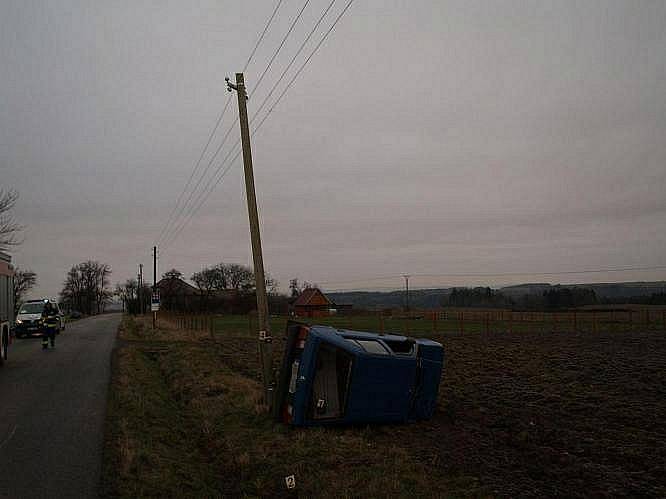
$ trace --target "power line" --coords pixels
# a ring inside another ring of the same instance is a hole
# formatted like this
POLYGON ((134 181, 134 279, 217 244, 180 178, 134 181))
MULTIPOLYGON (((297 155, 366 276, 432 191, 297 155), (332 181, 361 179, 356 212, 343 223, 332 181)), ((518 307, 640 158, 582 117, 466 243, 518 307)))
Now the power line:
POLYGON ((278 1, 274 9, 263 30, 252 51, 247 60, 243 68, 244 73, 247 69, 264 37, 268 30, 277 12, 283 1, 284 0, 278 0, 278 1))
POLYGON ((266 74, 270 68, 275 59, 283 47, 286 41, 301 17, 310 0, 305 0, 305 1, 301 8, 293 20, 287 32, 282 39, 279 45, 275 51, 269 62, 254 86, 250 94, 254 93, 261 83, 266 74))
POLYGON ((653 266, 649 267, 633 267, 611 268, 593 269, 550 272, 521 272, 493 273, 449 274, 413 274, 414 276, 421 277, 494 277, 517 276, 527 276, 531 275, 538 276, 561 275, 600 273, 607 273, 635 271, 666 270, 666 266, 653 266))
MULTIPOLYGON (((349 0, 344 8, 337 17, 326 33, 324 35, 301 66, 294 75, 290 81, 271 107, 267 113, 270 114, 293 84, 296 79, 307 65, 329 35, 332 32, 339 21, 344 15, 350 7, 354 0, 349 0)), ((261 122, 265 121, 265 117, 261 122)))
POLYGON ((180 209, 178 214, 174 219, 174 224, 165 234, 164 240, 166 241, 170 239, 170 233, 173 233, 175 229, 179 224, 178 220, 184 215, 192 198, 197 191, 202 181, 206 176, 213 162, 220 152, 230 134, 238 121, 238 115, 228 128, 221 142, 207 164, 193 189, 191 190, 187 199, 180 209))
MULTIPOLYGON (((348 2, 297 71, 275 101, 269 110, 264 116, 252 133, 252 137, 259 131, 268 117, 310 61, 344 15, 348 10, 353 2, 353 0, 349 0, 348 2)), ((225 158, 211 178, 211 180, 222 171, 215 182, 209 185, 208 190, 204 189, 200 194, 198 198, 199 202, 195 201, 196 207, 191 211, 169 239, 166 244, 167 245, 172 243, 196 214, 213 190, 228 172, 233 163, 241 153, 240 148, 223 171, 222 169, 226 162, 225 158)), ((238 139, 226 157, 227 159, 233 151, 240 143, 240 139, 238 139)), ((309 0, 304 5, 295 19, 296 22, 302 11, 307 4, 309 0)), ((254 121, 258 114, 256 111, 251 121, 254 121)), ((331 5, 326 8, 325 14, 330 9, 331 5)), ((312 36, 309 33, 305 43, 312 36)), ((317 22, 316 26, 320 24, 321 19, 317 22)), ((290 28, 286 36, 291 32, 290 28)), ((271 64, 273 59, 268 63, 271 64)), ((257 85, 253 88, 256 89, 257 85)))
MULTIPOLYGON (((183 211, 172 220, 174 214, 177 210, 179 205, 193 178, 214 136, 231 101, 231 94, 217 120, 213 129, 185 186, 181 192, 176 203, 171 211, 166 223, 163 227, 157 239, 159 241, 166 236, 165 232, 171 223, 176 221, 183 211)), ((245 71, 253 59, 258 48, 261 44, 279 9, 284 0, 278 0, 261 34, 249 56, 244 66, 243 72, 245 71)), ((219 152, 220 146, 211 160, 212 161, 219 152)))
POLYGON ((202 206, 210 194, 228 172, 233 163, 238 157, 242 149, 238 149, 233 157, 224 170, 222 170, 228 159, 240 142, 240 138, 232 147, 228 154, 224 158, 217 171, 213 174, 213 178, 222 171, 222 173, 215 182, 209 182, 207 188, 200 192, 197 198, 192 206, 194 207, 183 219, 182 221, 173 232, 171 237, 163 244, 163 247, 167 247, 176 240, 178 236, 189 222, 191 221, 202 206))
POLYGON ((272 95, 277 87, 282 81, 287 73, 315 32, 321 23, 336 1, 337 0, 332 0, 322 14, 296 52, 280 76, 264 99, 259 107, 255 112, 251 122, 252 123, 256 117, 261 111, 272 95))
MULTIPOLYGON (((253 93, 259 86, 286 42, 302 15, 310 0, 306 0, 292 21, 287 31, 262 73, 259 79, 252 90, 253 93)), ((229 128, 222 142, 208 163, 195 187, 190 193, 187 200, 175 218, 176 221, 183 215, 189 202, 203 180, 206 176, 213 162, 219 153, 229 134, 238 121, 237 117, 229 128)), ((268 27, 279 7, 280 3, 278 3, 264 31, 252 52, 251 57, 256 52, 256 48, 263 38, 268 27)), ((180 232, 179 225, 177 224, 166 233, 180 232)), ((209 180, 212 180, 219 171, 221 165, 209 180)), ((169 241, 173 238, 164 236, 169 241)), ((205 188, 201 193, 206 192, 205 188)), ((191 216, 186 219, 191 219, 191 216)))
POLYGON ((157 241, 159 242, 164 235, 165 237, 165 231, 171 222, 174 214, 179 206, 183 196, 187 190, 211 142, 214 135, 217 130, 228 107, 231 101, 231 96, 229 96, 225 105, 217 120, 213 129, 210 134, 206 143, 189 177, 185 186, 179 196, 176 203, 172 209, 169 216, 158 237, 157 241))
MULTIPOLYGON (((450 277, 510 277, 533 276, 549 276, 606 273, 611 273, 635 271, 645 271, 666 270, 666 266, 647 266, 645 267, 622 267, 591 269, 575 270, 540 272, 511 272, 489 273, 450 273, 446 274, 424 273, 419 273, 409 274, 413 277, 431 277, 435 278, 450 277)), ((360 279, 341 281, 330 281, 318 282, 319 285, 332 284, 341 285, 402 278, 403 274, 395 274, 393 275, 377 276, 360 279)))

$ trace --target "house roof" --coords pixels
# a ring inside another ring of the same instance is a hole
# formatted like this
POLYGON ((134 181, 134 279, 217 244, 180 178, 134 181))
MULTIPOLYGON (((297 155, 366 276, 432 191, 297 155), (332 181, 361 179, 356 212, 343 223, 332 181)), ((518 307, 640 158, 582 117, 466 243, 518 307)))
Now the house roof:
POLYGON ((311 303, 314 298, 318 296, 323 297, 327 304, 333 305, 333 302, 324 294, 317 288, 305 288, 301 293, 295 301, 294 300, 293 306, 305 306, 312 305, 311 303))
POLYGON ((188 294, 200 294, 199 290, 185 281, 179 278, 174 277, 172 278, 164 278, 157 282, 157 286, 160 291, 173 292, 182 292, 188 294))

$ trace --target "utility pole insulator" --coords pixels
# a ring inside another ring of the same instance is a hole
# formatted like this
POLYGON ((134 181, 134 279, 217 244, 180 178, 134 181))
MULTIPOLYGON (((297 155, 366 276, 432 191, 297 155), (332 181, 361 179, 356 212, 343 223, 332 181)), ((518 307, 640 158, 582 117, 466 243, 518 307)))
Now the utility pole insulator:
POLYGON ((249 97, 243 83, 238 83, 238 82, 235 84, 231 83, 228 77, 224 77, 227 85, 227 89, 230 93, 233 89, 234 90, 245 95, 245 100, 249 100, 249 97))

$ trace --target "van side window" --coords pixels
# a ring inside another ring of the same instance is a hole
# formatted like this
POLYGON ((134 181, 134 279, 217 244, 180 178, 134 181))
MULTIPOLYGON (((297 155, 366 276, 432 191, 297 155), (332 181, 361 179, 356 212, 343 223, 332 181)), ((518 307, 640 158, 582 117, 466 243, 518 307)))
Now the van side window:
POLYGON ((415 344, 414 340, 406 339, 401 341, 389 340, 384 340, 388 347, 396 354, 409 355, 413 353, 414 351, 415 344))
POLYGON ((372 354, 381 355, 389 355, 389 353, 383 345, 377 341, 373 340, 364 340, 358 339, 357 341, 363 348, 367 352, 372 354))

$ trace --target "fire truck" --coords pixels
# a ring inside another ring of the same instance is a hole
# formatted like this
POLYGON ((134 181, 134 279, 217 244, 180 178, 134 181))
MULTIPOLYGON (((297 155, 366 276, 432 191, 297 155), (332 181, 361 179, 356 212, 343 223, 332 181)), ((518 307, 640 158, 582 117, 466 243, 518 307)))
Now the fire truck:
POLYGON ((11 257, 4 253, 0 252, 0 366, 2 366, 7 359, 9 346, 11 338, 10 333, 14 323, 14 291, 13 287, 14 277, 14 270, 11 264, 11 257))

